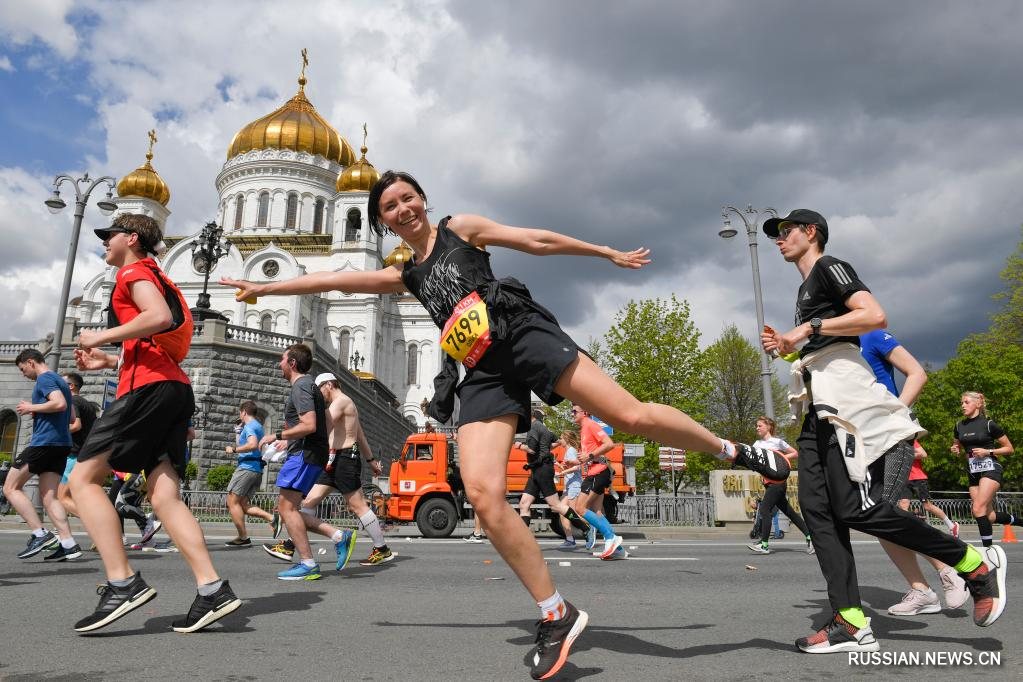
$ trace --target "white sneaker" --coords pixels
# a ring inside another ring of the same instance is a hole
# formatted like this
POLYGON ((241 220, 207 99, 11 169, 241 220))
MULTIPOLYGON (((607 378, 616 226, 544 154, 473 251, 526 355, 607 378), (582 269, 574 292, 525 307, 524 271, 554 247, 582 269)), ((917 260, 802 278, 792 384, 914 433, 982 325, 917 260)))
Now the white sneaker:
POLYGON ((866 624, 863 628, 856 630, 836 613, 831 622, 826 625, 811 636, 798 639, 795 645, 803 652, 815 654, 822 654, 855 651, 871 652, 880 650, 879 644, 873 635, 870 618, 866 618, 866 624))
POLYGON ((605 541, 604 549, 599 556, 603 559, 611 556, 622 544, 622 540, 621 536, 616 535, 612 538, 605 541))
POLYGON ((969 598, 969 593, 965 582, 951 566, 947 566, 938 573, 943 587, 946 607, 950 609, 958 609, 965 605, 969 598))
POLYGON ((901 616, 910 616, 924 614, 939 613, 941 610, 941 605, 935 592, 929 589, 926 592, 918 589, 912 588, 904 596, 900 603, 892 606, 887 610, 890 615, 901 616))

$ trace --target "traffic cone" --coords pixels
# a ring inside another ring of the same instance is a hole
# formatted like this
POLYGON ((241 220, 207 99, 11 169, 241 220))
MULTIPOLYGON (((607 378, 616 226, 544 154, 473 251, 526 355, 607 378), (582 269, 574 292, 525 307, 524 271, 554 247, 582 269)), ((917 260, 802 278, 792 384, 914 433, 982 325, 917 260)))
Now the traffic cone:
POLYGON ((1012 525, 1006 524, 1004 526, 1004 530, 1003 537, 1000 542, 1003 543, 1017 543, 1018 541, 1014 533, 1012 525))

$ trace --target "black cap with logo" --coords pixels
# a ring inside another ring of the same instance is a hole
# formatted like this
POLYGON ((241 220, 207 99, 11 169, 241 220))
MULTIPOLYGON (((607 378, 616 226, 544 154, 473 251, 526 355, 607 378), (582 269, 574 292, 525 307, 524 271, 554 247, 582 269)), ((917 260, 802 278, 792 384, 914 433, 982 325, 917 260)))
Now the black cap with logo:
POLYGON ((814 211, 807 209, 795 209, 787 216, 783 218, 774 218, 770 219, 763 224, 763 232, 774 240, 779 236, 779 232, 785 223, 795 223, 801 225, 808 225, 812 224, 817 226, 817 232, 821 235, 822 243, 827 243, 828 237, 828 226, 825 218, 820 214, 814 211))

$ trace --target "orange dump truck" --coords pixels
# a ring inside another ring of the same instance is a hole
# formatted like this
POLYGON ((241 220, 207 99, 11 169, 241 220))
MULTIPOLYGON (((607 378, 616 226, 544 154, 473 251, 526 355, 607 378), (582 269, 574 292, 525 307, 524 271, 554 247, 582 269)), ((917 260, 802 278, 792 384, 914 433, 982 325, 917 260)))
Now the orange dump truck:
MULTIPOLYGON (((465 495, 458 464, 457 448, 450 434, 438 432, 424 432, 410 435, 406 441, 401 455, 392 462, 389 474, 389 492, 386 503, 386 515, 389 522, 415 522, 424 537, 448 537, 453 533, 460 519, 465 518, 468 505, 465 495)), ((623 465, 623 448, 619 443, 606 455, 614 471, 613 488, 617 495, 606 495, 604 511, 609 520, 615 523, 618 499, 634 493, 634 488, 626 483, 623 465)), ((508 501, 516 504, 528 481, 529 471, 523 469, 526 459, 524 451, 512 447, 507 467, 508 501)), ((551 512, 541 499, 533 505, 533 516, 552 521, 551 512)), ((563 534, 561 524, 554 519, 550 526, 556 534, 563 534)), ((561 461, 563 448, 555 448, 553 452, 557 460, 561 461)), ((555 479, 558 491, 563 491, 563 479, 559 477, 555 479)))

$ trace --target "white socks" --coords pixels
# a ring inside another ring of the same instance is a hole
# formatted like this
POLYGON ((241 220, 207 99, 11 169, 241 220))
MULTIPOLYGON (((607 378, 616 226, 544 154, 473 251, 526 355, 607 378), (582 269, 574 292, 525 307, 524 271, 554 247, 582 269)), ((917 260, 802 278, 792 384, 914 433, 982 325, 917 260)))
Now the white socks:
POLYGON ((719 459, 726 460, 730 460, 734 459, 736 453, 734 444, 724 439, 719 439, 721 442, 721 449, 717 456, 719 459))
POLYGON ((378 518, 372 510, 369 510, 359 518, 360 523, 365 531, 369 534, 372 539, 374 547, 382 547, 386 545, 381 527, 378 518))

